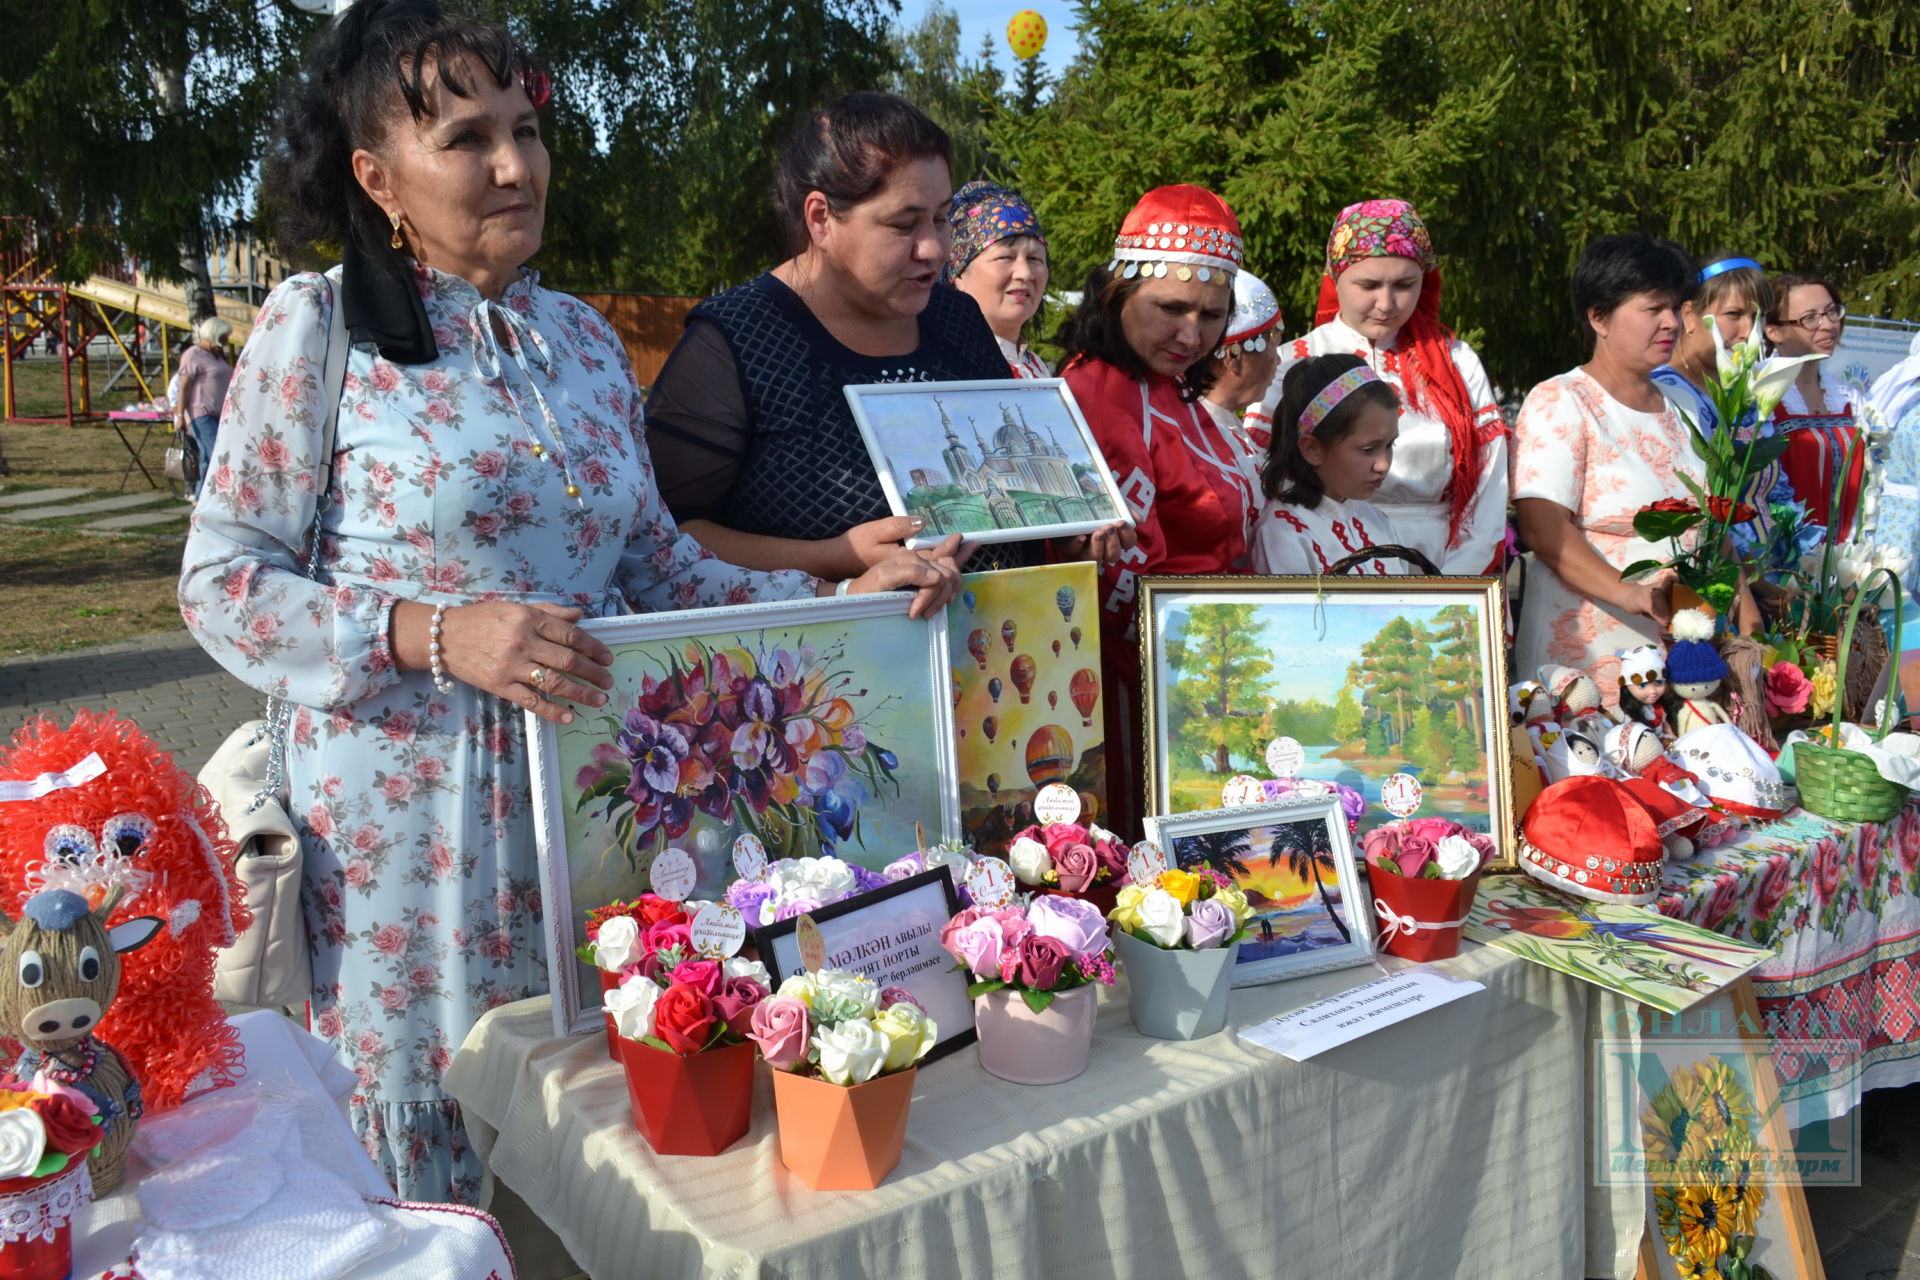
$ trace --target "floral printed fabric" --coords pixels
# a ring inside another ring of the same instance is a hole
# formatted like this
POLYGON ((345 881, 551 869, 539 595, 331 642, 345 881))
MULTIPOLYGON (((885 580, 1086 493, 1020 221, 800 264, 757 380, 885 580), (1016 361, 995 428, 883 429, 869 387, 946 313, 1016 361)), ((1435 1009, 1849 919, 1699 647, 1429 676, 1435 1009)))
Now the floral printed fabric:
POLYGON ((1775 1043, 1775 1056, 1785 1096, 1807 1109, 1789 1108, 1797 1116, 1842 1115, 1857 1102, 1863 1089, 1896 1086, 1920 1080, 1920 811, 1908 806, 1887 824, 1852 824, 1800 812, 1749 832, 1738 842, 1668 866, 1657 909, 1670 917, 1702 925, 1736 939, 1777 948, 1778 955, 1753 973, 1762 1016, 1775 1043))
POLYGON ((321 275, 295 275, 269 295, 235 371, 216 452, 187 542, 180 595, 184 618, 206 650, 243 681, 296 702, 287 754, 291 805, 303 832, 306 919, 314 952, 313 1019, 360 1075, 350 1114, 370 1153, 405 1199, 472 1200, 482 1172, 439 1077, 475 1019, 494 1006, 543 993, 547 983, 523 712, 464 683, 441 696, 426 671, 398 671, 387 638, 396 601, 562 603, 600 615, 810 595, 814 582, 801 573, 759 574, 724 565, 679 532, 659 500, 645 446, 640 397, 620 343, 599 313, 524 276, 494 305, 459 278, 421 271, 418 284, 441 354, 433 363, 400 367, 363 348, 350 353, 338 425, 331 500, 323 519, 319 584, 305 577, 302 547, 313 520, 326 408, 321 385, 334 289, 321 275))
POLYGON ((1018 192, 981 179, 965 184, 954 196, 950 214, 952 238, 945 278, 950 282, 958 277, 978 254, 1002 239, 1030 236, 1046 244, 1032 206, 1018 192))
MULTIPOLYGON (((1690 495, 1679 478, 1681 470, 1699 480, 1703 472, 1679 417, 1668 404, 1656 415, 1635 411, 1613 399, 1597 381, 1578 368, 1541 383, 1529 394, 1516 421, 1511 488, 1513 499, 1542 498, 1572 511, 1575 525, 1600 556, 1618 569, 1644 558, 1665 556, 1668 550, 1637 537, 1631 521, 1639 509, 1662 498, 1687 499, 1690 495)), ((1622 617, 1567 586, 1545 564, 1535 563, 1528 577, 1515 639, 1515 679, 1530 679, 1542 664, 1556 663, 1593 675, 1608 706, 1618 701, 1617 651, 1661 642, 1655 623, 1645 617, 1622 617)))
POLYGON ((1427 228, 1410 203, 1396 199, 1379 199, 1360 202, 1344 208, 1330 232, 1324 274, 1334 278, 1356 262, 1370 257, 1397 256, 1417 262, 1424 273, 1435 270, 1437 260, 1427 228))

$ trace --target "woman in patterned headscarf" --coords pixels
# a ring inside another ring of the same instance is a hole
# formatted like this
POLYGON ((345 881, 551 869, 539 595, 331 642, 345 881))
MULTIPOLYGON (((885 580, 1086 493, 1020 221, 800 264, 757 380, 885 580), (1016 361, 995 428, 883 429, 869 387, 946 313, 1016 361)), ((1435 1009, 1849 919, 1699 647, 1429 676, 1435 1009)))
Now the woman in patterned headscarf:
POLYGON ((954 196, 949 218, 953 238, 944 277, 978 303, 1015 378, 1048 378, 1053 373, 1044 360, 1023 343, 1024 330, 1043 304, 1050 277, 1047 245, 1032 207, 1018 192, 984 181, 969 182, 954 196))
POLYGON ((1367 200, 1343 209, 1330 234, 1314 329, 1284 349, 1263 410, 1270 416, 1288 368, 1309 356, 1353 353, 1398 390, 1404 407, 1391 472, 1373 501, 1386 513, 1403 542, 1424 552, 1445 573, 1475 575, 1497 571, 1507 523, 1507 429, 1478 356, 1438 320, 1442 281, 1428 231, 1414 208, 1404 200, 1367 200))

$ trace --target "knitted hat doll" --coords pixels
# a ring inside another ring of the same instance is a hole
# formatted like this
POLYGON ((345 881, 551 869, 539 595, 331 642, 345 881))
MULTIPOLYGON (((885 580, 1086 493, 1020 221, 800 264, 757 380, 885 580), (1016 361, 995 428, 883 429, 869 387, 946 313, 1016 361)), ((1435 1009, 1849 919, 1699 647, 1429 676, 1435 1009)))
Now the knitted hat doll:
POLYGON ((1714 698, 1728 674, 1727 666, 1713 642, 1714 630, 1713 615, 1703 609, 1688 609, 1674 614, 1670 628, 1675 640, 1667 656, 1666 666, 1671 685, 1669 702, 1675 734, 1682 735, 1706 725, 1729 723, 1730 717, 1714 698))
POLYGON ((1523 680, 1509 686, 1509 702, 1510 722, 1515 725, 1532 725, 1546 722, 1552 718, 1552 703, 1541 683, 1533 680, 1523 680))

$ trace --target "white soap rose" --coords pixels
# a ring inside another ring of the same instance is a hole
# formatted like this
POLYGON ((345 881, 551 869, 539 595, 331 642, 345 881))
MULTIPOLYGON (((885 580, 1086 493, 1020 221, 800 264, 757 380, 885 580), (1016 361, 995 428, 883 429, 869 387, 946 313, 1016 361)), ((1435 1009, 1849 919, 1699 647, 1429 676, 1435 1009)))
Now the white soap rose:
POLYGON ((626 916, 617 916, 607 920, 600 926, 595 943, 595 963, 601 970, 616 972, 639 957, 639 926, 633 918, 626 916))
POLYGON ((46 1132, 44 1124, 38 1115, 29 1108, 16 1108, 0 1112, 0 1177, 9 1178, 30 1175, 45 1154, 46 1132))
POLYGON ((1008 850, 1008 860, 1017 878, 1025 884, 1046 884, 1045 875, 1053 870, 1053 864, 1044 844, 1031 838, 1022 838, 1014 841, 1008 850))
POLYGON ((865 1083, 878 1074, 887 1059, 889 1039, 868 1021, 863 1019, 845 1022, 815 1030, 811 1041, 823 1077, 834 1084, 847 1086, 865 1083))
POLYGON ((760 961, 736 955, 725 959, 722 966, 724 977, 730 979, 741 977, 749 978, 771 991, 773 985, 770 972, 760 961))
POLYGON ((938 846, 921 851, 921 858, 927 870, 943 867, 951 867, 956 885, 962 883, 972 864, 970 852, 963 848, 938 846))
POLYGON ((613 1016, 616 1029, 623 1038, 636 1040, 653 1034, 654 1008, 662 989, 651 979, 636 975, 619 987, 604 994, 604 1004, 607 1012, 613 1016))
POLYGON ((1473 874, 1479 867, 1481 860, 1480 852, 1465 838, 1457 835, 1445 837, 1439 841, 1436 847, 1436 860, 1441 877, 1452 880, 1462 880, 1473 874))
POLYGON ((1156 888, 1147 891, 1141 899, 1137 909, 1140 930, 1160 946, 1167 948, 1177 947, 1185 933, 1185 914, 1180 901, 1167 891, 1156 888))
POLYGON ((783 860, 768 871, 767 882, 774 890, 776 897, 784 898, 803 888, 812 890, 824 904, 833 902, 853 892, 858 884, 852 867, 837 857, 806 857, 783 860))
POLYGON ((820 1001, 840 1000, 849 1008, 858 1010, 858 1016, 871 1016, 878 1008, 879 986, 870 978, 853 972, 840 970, 822 970, 812 976, 820 1001))
POLYGON ((817 993, 817 988, 812 975, 804 973, 796 973, 784 979, 776 993, 778 996, 798 999, 813 1009, 817 993))

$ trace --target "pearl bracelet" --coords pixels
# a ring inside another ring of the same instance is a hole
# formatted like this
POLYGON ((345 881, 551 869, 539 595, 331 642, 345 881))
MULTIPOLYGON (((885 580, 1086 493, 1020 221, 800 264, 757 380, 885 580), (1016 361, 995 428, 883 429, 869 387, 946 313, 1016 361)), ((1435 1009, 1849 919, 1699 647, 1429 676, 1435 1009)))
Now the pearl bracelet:
POLYGON ((453 694, 454 686, 442 664, 442 651, 440 639, 447 605, 441 602, 434 607, 430 628, 430 667, 433 682, 437 690, 443 694, 453 694))

